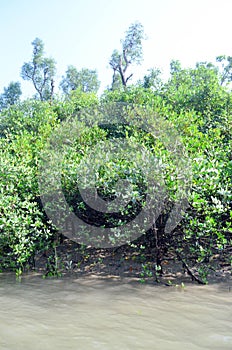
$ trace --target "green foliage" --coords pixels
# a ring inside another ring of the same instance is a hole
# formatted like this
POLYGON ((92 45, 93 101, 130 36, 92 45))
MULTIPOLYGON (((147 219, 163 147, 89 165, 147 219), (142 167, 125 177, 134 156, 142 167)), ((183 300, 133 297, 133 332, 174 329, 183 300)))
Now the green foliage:
MULTIPOLYGON (((48 139, 53 140, 56 147, 51 144, 49 157, 59 149, 64 156, 61 163, 61 180, 63 192, 72 210, 97 227, 117 225, 110 238, 112 244, 129 241, 130 231, 118 231, 128 217, 133 218, 145 204, 147 191, 149 184, 138 165, 143 160, 141 149, 154 155, 162 175, 158 174, 148 163, 144 163, 151 179, 155 180, 158 185, 153 188, 154 197, 159 198, 159 184, 163 184, 167 192, 163 209, 157 221, 157 235, 155 245, 152 237, 142 230, 138 233, 147 235, 148 239, 146 243, 162 249, 157 254, 166 253, 170 249, 175 251, 187 261, 199 267, 199 275, 206 282, 208 270, 199 264, 209 262, 214 253, 220 253, 232 244, 232 158, 232 94, 221 82, 221 73, 217 67, 208 63, 198 63, 195 68, 183 69, 178 61, 171 61, 171 77, 167 83, 160 82, 158 71, 151 70, 142 84, 106 92, 99 99, 94 92, 95 88, 85 85, 78 87, 79 82, 70 80, 67 84, 68 94, 60 100, 54 100, 52 104, 46 101, 30 100, 9 104, 0 112, 0 173, 1 177, 0 192, 1 217, 0 222, 0 268, 8 267, 14 269, 19 276, 27 264, 31 264, 35 253, 48 248, 56 248, 56 229, 49 221, 42 206, 38 184, 39 165, 48 139), (183 143, 192 173, 191 186, 188 192, 189 206, 180 224, 169 234, 164 233, 164 227, 171 209, 178 199, 179 178, 176 174, 176 159, 168 147, 164 132, 173 129, 179 135, 177 148, 183 143), (81 196, 78 185, 84 177, 84 167, 97 170, 95 182, 91 179, 85 184, 84 189, 91 188, 96 185, 99 196, 110 204, 120 193, 120 181, 128 180, 129 184, 125 188, 124 198, 127 205, 120 208, 119 212, 113 215, 104 212, 102 216, 90 210, 81 196), (108 157, 104 146, 111 137, 125 139, 128 146, 128 154, 118 153, 114 159, 108 157), (158 128, 156 136, 140 128, 141 123, 158 128), (116 118, 119 112, 124 123, 114 124, 109 117, 108 112, 116 118), (104 160, 103 164, 94 156, 94 152, 99 152, 104 160), (69 139, 69 130, 75 138, 69 139), (139 145, 139 149, 132 148, 134 144, 139 145), (120 110, 113 107, 116 103, 120 110)), ((142 26, 133 26, 122 43, 122 52, 114 55, 112 63, 116 73, 120 74, 119 70, 128 67, 128 63, 137 63, 141 58, 142 26), (132 33, 137 31, 138 36, 133 37, 132 33)), ((42 43, 39 39, 34 42, 33 62, 24 65, 24 73, 32 78, 33 67, 40 67, 33 79, 43 100, 47 99, 46 95, 53 76, 44 60, 42 43), (43 68, 47 71, 45 86, 42 83, 43 68)), ((48 273, 55 274, 58 270, 56 249, 48 263, 48 273)), ((159 271, 154 271, 144 262, 142 278, 150 276, 152 272, 155 277, 159 271)), ((45 191, 52 193, 53 188, 45 186, 45 191)), ((58 170, 55 157, 53 171, 58 170)), ((14 89, 9 89, 9 98, 11 102, 11 93, 14 89)), ((222 63, 225 58, 220 58, 217 62, 222 63)), ((227 80, 230 70, 226 68, 227 80)), ((80 230, 79 235, 88 235, 80 230)), ((102 237, 98 237, 100 245, 102 237)))
POLYGON ((64 120, 68 118, 72 118, 78 116, 80 116, 83 111, 87 111, 90 110, 94 111, 94 109, 98 108, 99 104, 99 101, 97 95, 93 92, 84 92, 80 89, 79 89, 71 91, 68 96, 66 96, 64 100, 59 101, 55 101, 53 105, 53 109, 56 113, 60 121, 64 120))
MULTIPOLYGON (((207 124, 205 115, 202 116, 194 113, 182 113, 176 116, 172 115, 171 119, 177 126, 192 163, 192 186, 189 198, 190 207, 185 216, 180 228, 183 234, 179 243, 176 242, 186 254, 194 257, 197 262, 207 262, 213 254, 219 253, 228 246, 231 245, 231 239, 232 227, 231 223, 232 193, 232 172, 231 155, 232 151, 231 142, 232 137, 231 120, 231 115, 226 114, 227 107, 225 113, 226 118, 221 118, 220 123, 214 120, 213 108, 207 124)), ((205 274, 201 275, 206 278, 205 274)))
POLYGON ((52 235, 51 228, 46 223, 38 201, 38 193, 36 181, 36 169, 34 164, 33 150, 31 146, 34 142, 33 137, 25 131, 21 136, 3 139, 1 141, 1 167, 0 165, 1 178, 0 193, 1 191, 0 204, 1 209, 0 230, 0 263, 2 267, 19 268, 23 268, 28 262, 32 263, 32 259, 36 251, 44 248, 52 235))
POLYGON ((1 176, 0 193, 1 191, 0 204, 1 209, 0 230, 0 262, 1 266, 21 270, 29 263, 32 264, 33 257, 37 251, 45 249, 54 235, 54 231, 51 225, 47 220, 40 204, 37 180, 37 165, 41 150, 47 137, 56 123, 56 117, 48 103, 44 103, 37 101, 26 101, 19 107, 14 106, 5 110, 1 117, 1 129, 2 137, 0 140, 1 164, 0 168, 1 176))
MULTIPOLYGON (((231 237, 232 229, 231 218, 232 204, 232 165, 231 161, 232 147, 232 128, 231 93, 220 85, 220 78, 216 68, 210 64, 198 64, 195 69, 182 69, 178 62, 172 62, 172 76, 170 80, 157 95, 146 89, 132 87, 124 91, 107 92, 103 97, 104 102, 114 101, 125 103, 136 103, 152 107, 154 111, 165 117, 175 126, 188 153, 191 164, 193 180, 189 198, 190 207, 187 211, 183 220, 171 237, 161 238, 161 244, 167 247, 174 246, 190 259, 196 259, 196 263, 207 262, 213 254, 221 252, 232 243, 231 237)), ((206 274, 199 270, 200 275, 206 282, 206 274)), ((169 177, 165 176, 167 187, 169 182, 169 177)))
POLYGON ((194 248, 200 260, 208 259, 213 253, 223 250, 226 246, 231 244, 231 235, 232 231, 231 218, 232 188, 231 184, 232 175, 231 162, 228 162, 228 154, 220 148, 213 147, 209 142, 207 148, 201 157, 196 158, 193 169, 194 170, 193 185, 192 191, 190 196, 191 210, 187 213, 184 227, 184 231, 187 238, 193 239, 195 246, 194 248))
POLYGON ((173 113, 171 106, 167 104, 163 98, 157 94, 156 94, 150 89, 145 88, 138 86, 129 86, 126 90, 122 90, 106 91, 101 97, 101 102, 105 105, 113 103, 119 103, 123 104, 143 106, 151 108, 154 112, 154 118, 156 113, 157 114, 165 118, 173 113))
POLYGON ((211 64, 203 63, 198 63, 194 69, 182 69, 181 66, 174 62, 172 62, 171 77, 168 83, 164 85, 161 95, 168 104, 172 106, 173 110, 179 114, 183 111, 195 111, 199 117, 201 124, 201 131, 207 132, 212 128, 224 128, 225 134, 228 130, 229 124, 229 119, 232 112, 231 93, 220 85, 220 77, 217 68, 211 64))
MULTIPOLYGON (((136 216, 141 208, 147 205, 151 214, 157 210, 161 204, 159 201, 160 197, 160 187, 165 179, 170 199, 163 205, 165 211, 179 198, 175 191, 181 187, 178 176, 174 175, 177 159, 167 147, 165 132, 170 126, 169 122, 155 115, 151 107, 149 114, 144 108, 128 105, 121 109, 120 114, 124 121, 122 125, 117 124, 110 120, 108 113, 101 115, 101 109, 93 116, 93 111, 79 116, 62 124, 55 132, 46 156, 50 164, 43 185, 43 196, 49 198, 46 209, 52 211, 53 206, 59 210, 63 207, 62 201, 52 195, 59 190, 56 182, 52 181, 59 170, 62 174, 62 190, 69 205, 78 217, 82 217, 84 221, 99 227, 113 227, 111 236, 102 238, 112 244, 127 243, 137 230, 138 236, 146 232, 135 223, 132 232, 128 230, 119 233, 121 226, 136 216), (108 202, 108 207, 114 215, 106 212, 101 213, 91 209, 81 197, 80 187, 88 193, 95 187, 101 198, 108 202), (108 141, 111 137, 118 138, 124 138, 128 145, 126 152, 121 148, 114 151, 114 158, 110 158, 110 151, 105 151, 105 145, 110 146, 108 141), (111 204, 112 199, 120 195, 120 185, 123 181, 127 181, 128 185, 124 186, 123 199, 127 205, 121 207, 116 212, 111 204), (161 139, 146 132, 140 128, 142 122, 158 126, 161 139), (61 163, 57 165, 56 154, 58 150, 63 155, 61 163), (86 168, 94 172, 95 177, 89 177, 86 182, 86 168), (146 190, 151 194, 152 200, 146 203, 146 190), (149 162, 150 158, 146 156, 150 152, 153 160, 149 162), (164 180, 161 177, 160 170, 162 167, 164 180), (144 180, 142 166, 146 174, 144 180)), ((77 240, 81 241, 83 236, 89 235, 78 227, 74 234, 77 240)), ((101 244, 102 237, 98 236, 96 242, 91 238, 91 244, 101 244)), ((108 109, 114 116, 114 110, 108 109)))
POLYGON ((60 123, 59 119, 66 119, 71 115, 75 115, 81 111, 98 104, 97 97, 92 93, 84 93, 77 90, 72 93, 69 99, 64 102, 54 101, 53 106, 47 102, 41 102, 37 100, 31 100, 25 101, 20 104, 11 106, 3 110, 0 116, 0 129, 1 133, 0 146, 0 173, 1 178, 0 191, 1 194, 0 199, 1 215, 0 224, 0 266, 3 268, 13 268, 17 273, 22 272, 26 265, 33 265, 33 258, 36 252, 49 248, 56 237, 56 233, 55 229, 49 221, 41 205, 39 188, 38 187, 38 168, 41 151, 44 147, 46 141, 56 126, 60 123))
POLYGON ((144 88, 147 89, 149 88, 153 90, 154 91, 160 91, 161 88, 163 84, 162 81, 161 76, 161 72, 159 68, 155 69, 153 68, 148 70, 148 74, 144 76, 143 81, 138 83, 144 88))
POLYGON ((22 94, 20 82, 12 82, 7 86, 9 87, 5 87, 4 90, 3 94, 0 95, 0 111, 5 108, 10 107, 8 106, 16 104, 19 102, 21 94, 22 94))
POLYGON ((63 78, 60 85, 64 93, 67 94, 74 90, 75 90, 79 89, 80 91, 87 92, 92 92, 97 93, 98 90, 100 86, 100 82, 99 82, 96 70, 82 69, 79 71, 73 66, 68 66, 68 68, 66 72, 66 76, 64 77, 63 78))
POLYGON ((56 121, 56 116, 55 107, 51 106, 48 102, 41 102, 37 100, 27 100, 16 106, 11 106, 1 112, 0 117, 0 136, 5 137, 10 134, 15 135, 19 135, 25 131, 29 133, 37 135, 38 138, 41 133, 43 135, 49 132, 56 121))

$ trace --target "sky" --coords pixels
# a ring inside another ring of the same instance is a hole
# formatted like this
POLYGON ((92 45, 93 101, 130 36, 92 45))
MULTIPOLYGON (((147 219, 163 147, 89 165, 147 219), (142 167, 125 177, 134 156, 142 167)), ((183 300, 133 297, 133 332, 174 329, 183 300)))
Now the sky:
POLYGON ((159 68, 163 71, 164 77, 168 77, 169 67, 171 59, 180 60, 183 67, 193 67, 198 61, 215 61, 216 56, 224 54, 232 56, 232 22, 231 18, 232 10, 232 0, 111 0, 0 0, 0 94, 11 81, 20 81, 24 98, 31 96, 35 93, 32 83, 23 81, 20 75, 22 64, 31 60, 32 56, 32 41, 37 37, 43 40, 45 47, 45 56, 54 58, 57 63, 56 90, 69 64, 73 65, 79 70, 83 68, 96 69, 101 83, 101 92, 112 82, 112 72, 108 63, 113 50, 120 48, 120 42, 131 23, 138 21, 142 23, 147 37, 143 44, 144 58, 142 65, 134 68, 134 81, 143 77, 149 68, 159 68))

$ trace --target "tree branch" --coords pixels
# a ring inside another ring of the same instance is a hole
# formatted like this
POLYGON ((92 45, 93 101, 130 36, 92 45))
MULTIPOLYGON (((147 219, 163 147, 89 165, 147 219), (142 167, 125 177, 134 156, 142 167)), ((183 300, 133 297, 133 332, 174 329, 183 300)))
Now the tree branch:
POLYGON ((126 79, 126 83, 127 83, 129 79, 133 76, 133 73, 131 73, 126 79))
POLYGON ((199 283, 200 284, 205 285, 206 283, 202 281, 199 277, 197 277, 193 271, 191 269, 186 262, 176 250, 176 254, 178 258, 182 263, 184 268, 186 269, 188 274, 191 276, 192 280, 193 280, 199 283))

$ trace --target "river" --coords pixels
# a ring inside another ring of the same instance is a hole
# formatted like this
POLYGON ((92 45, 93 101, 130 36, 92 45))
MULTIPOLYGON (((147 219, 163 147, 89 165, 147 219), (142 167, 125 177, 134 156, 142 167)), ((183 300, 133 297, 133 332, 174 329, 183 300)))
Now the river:
POLYGON ((168 287, 107 279, 83 278, 43 279, 37 276, 24 276, 20 283, 11 275, 0 275, 0 350, 86 350, 90 349, 111 350, 140 350, 144 349, 159 350, 201 350, 206 349, 213 350, 232 349, 232 289, 226 285, 214 285, 206 286, 188 285, 184 288, 172 286, 168 287))

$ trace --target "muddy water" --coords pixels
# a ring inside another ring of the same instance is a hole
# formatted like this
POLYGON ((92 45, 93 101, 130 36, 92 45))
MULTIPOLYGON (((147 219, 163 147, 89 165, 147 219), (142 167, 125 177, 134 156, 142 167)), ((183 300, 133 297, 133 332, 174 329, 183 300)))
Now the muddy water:
POLYGON ((20 284, 11 276, 4 277, 0 275, 0 350, 54 350, 63 349, 83 350, 94 349, 106 350, 146 349, 169 350, 232 349, 232 290, 228 285, 212 286, 187 286, 183 289, 179 287, 164 287, 97 279, 76 279, 46 280, 36 277, 24 277, 20 284))

